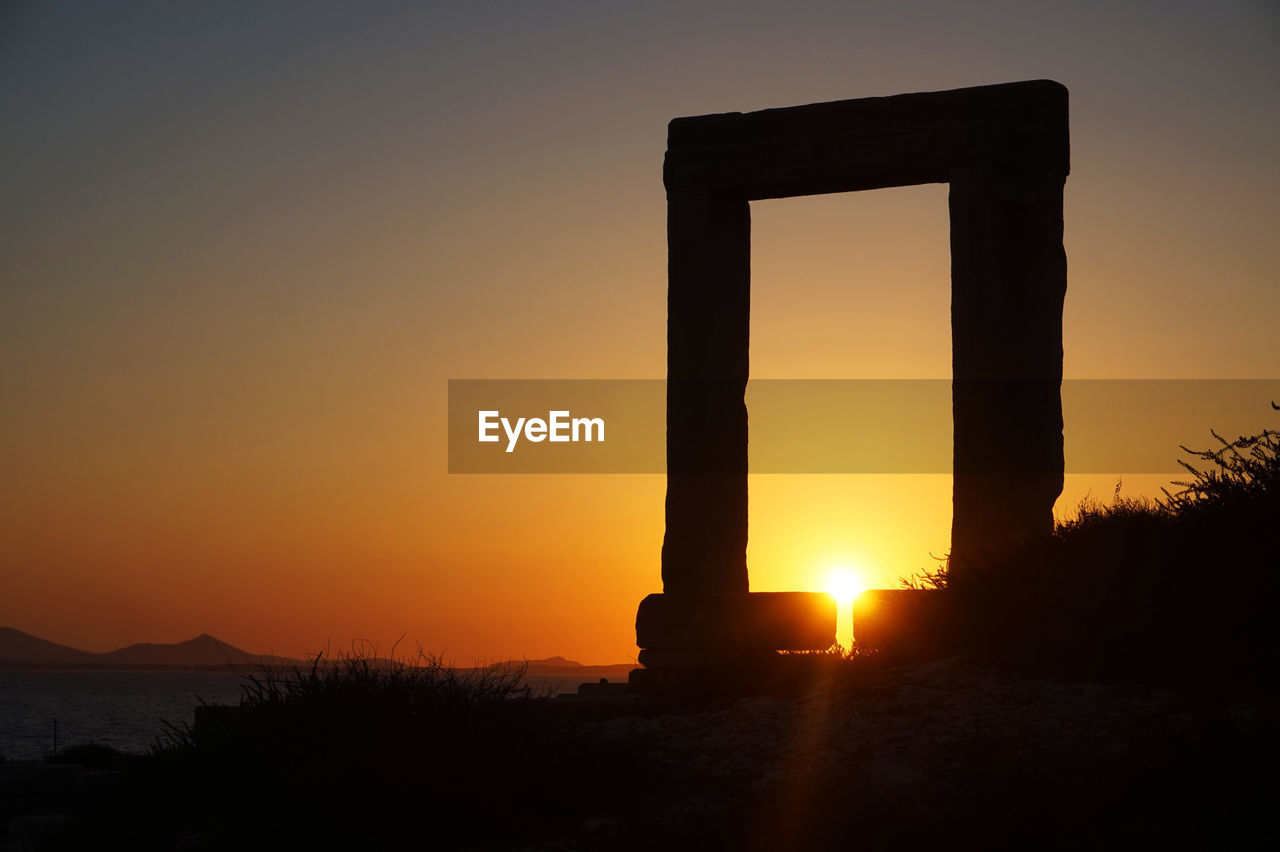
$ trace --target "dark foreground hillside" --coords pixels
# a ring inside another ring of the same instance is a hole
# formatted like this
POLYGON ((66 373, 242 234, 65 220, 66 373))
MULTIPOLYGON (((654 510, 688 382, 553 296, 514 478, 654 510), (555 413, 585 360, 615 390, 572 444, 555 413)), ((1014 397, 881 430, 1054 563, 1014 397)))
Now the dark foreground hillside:
POLYGON ((1149 848, 1156 843, 1204 848, 1251 848, 1275 832, 1272 821, 1280 787, 1273 769, 1280 756, 1276 702, 1255 691, 1196 693, 1127 682, 1068 681, 978 666, 955 659, 895 667, 856 658, 800 696, 740 698, 697 707, 638 708, 642 712, 592 720, 582 705, 516 696, 516 681, 498 673, 462 692, 446 685, 433 695, 423 676, 397 677, 298 688, 291 697, 280 693, 173 742, 156 754, 121 764, 104 754, 80 756, 120 774, 70 803, 71 816, 45 833, 27 832, 35 849, 797 849, 1036 848, 1149 848))
MULTIPOLYGON (((807 686, 789 694, 702 702, 550 700, 530 694, 518 670, 496 668, 462 674, 426 657, 409 666, 365 659, 262 674, 247 682, 244 704, 177 732, 151 756, 124 762, 102 753, 81 754, 109 775, 45 805, 68 815, 49 825, 17 821, 13 836, 33 849, 582 849, 1016 849, 1273 848, 1280 839, 1275 820, 1280 795, 1280 712, 1271 684, 1278 645, 1272 633, 1280 491, 1280 435, 1267 431, 1196 455, 1185 490, 1158 503, 1120 500, 1107 507, 1087 506, 1026 560, 968 586, 933 577, 949 610, 949 652, 941 659, 894 665, 886 653, 827 659, 807 686)), ((0 806, 11 816, 22 793, 0 788, 0 806)))

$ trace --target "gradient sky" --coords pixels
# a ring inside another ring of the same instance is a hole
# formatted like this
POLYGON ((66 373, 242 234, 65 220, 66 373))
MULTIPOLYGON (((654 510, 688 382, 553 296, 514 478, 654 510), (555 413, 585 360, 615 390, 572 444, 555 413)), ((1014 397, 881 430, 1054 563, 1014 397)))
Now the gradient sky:
MULTIPOLYGON (((448 378, 661 378, 665 372, 665 202, 660 172, 669 118, 1046 77, 1071 90, 1072 172, 1066 187, 1066 376, 1109 378, 1269 378, 1280 376, 1280 166, 1280 15, 1272 2, 855 3, 41 3, 5 5, 0 26, 0 623, 94 650, 210 633, 252 651, 298 654, 364 637, 387 647, 398 636, 459 661, 559 654, 599 664, 633 658, 635 604, 660 586, 662 476, 451 476, 446 473, 445 402, 448 378)), ((753 203, 753 376, 771 378, 948 377, 950 366, 945 185, 753 203)), ((926 567, 947 548, 951 501, 947 476, 776 476, 752 477, 750 568, 754 589, 820 589, 832 564, 853 563, 879 584, 926 567)), ((1089 491, 1109 496, 1116 477, 1070 477, 1060 511, 1089 491)), ((1126 493, 1152 492, 1164 479, 1126 476, 1126 493)))

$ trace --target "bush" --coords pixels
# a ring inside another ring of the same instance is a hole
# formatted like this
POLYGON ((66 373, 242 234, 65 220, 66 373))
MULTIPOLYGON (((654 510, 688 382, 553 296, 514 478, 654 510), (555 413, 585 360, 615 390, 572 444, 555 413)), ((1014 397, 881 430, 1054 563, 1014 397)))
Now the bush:
POLYGON ((1133 677, 1183 682, 1250 681, 1276 662, 1276 643, 1269 626, 1277 593, 1276 560, 1280 537, 1280 432, 1270 430, 1229 441, 1212 432, 1221 446, 1208 450, 1183 449, 1194 460, 1180 462, 1192 476, 1159 500, 1119 497, 1109 505, 1084 500, 1071 518, 1058 522, 1051 540, 985 581, 958 590, 958 606, 965 615, 962 643, 985 657, 1096 676, 1133 677))
POLYGON ((624 798, 615 792, 633 765, 628 755, 580 748, 571 728, 549 715, 544 701, 524 684, 524 667, 499 665, 460 671, 421 651, 411 663, 357 652, 328 662, 319 656, 304 668, 265 669, 246 677, 241 704, 198 714, 196 725, 175 727, 130 774, 122 802, 85 820, 75 829, 99 848, 170 848, 184 836, 213 837, 214 848, 474 848, 496 848, 546 838, 575 828, 594 808, 614 807, 624 798), (145 818, 129 815, 129 803, 145 803, 145 818), (103 846, 103 837, 116 838, 117 847, 103 846))

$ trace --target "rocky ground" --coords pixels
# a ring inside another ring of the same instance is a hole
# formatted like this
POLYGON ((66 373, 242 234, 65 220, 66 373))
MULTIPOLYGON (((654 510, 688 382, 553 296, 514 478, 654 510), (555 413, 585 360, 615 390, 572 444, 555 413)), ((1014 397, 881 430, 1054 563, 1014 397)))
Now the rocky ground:
POLYGON ((618 717, 582 726, 578 735, 593 747, 642 756, 645 777, 633 800, 584 823, 580 832, 536 849, 674 848, 912 848, 944 841, 952 847, 1093 848, 1175 841, 1211 848, 1253 848, 1279 802, 1270 764, 1275 757, 1274 707, 1259 698, 1210 699, 1142 685, 1069 682, 1021 675, 950 660, 893 669, 854 684, 827 681, 800 698, 748 698, 726 701, 697 713, 618 717))

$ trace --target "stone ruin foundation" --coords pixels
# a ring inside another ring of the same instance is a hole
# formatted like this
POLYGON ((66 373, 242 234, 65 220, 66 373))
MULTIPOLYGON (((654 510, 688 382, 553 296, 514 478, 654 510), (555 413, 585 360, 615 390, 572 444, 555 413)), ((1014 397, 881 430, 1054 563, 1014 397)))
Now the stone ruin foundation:
POLYGON ((750 201, 941 182, 949 183, 952 296, 954 476, 950 573, 959 581, 1013 562, 1023 548, 1052 531, 1052 507, 1062 488, 1062 314, 1066 283, 1062 203, 1069 162, 1068 91, 1055 81, 1036 81, 675 119, 669 123, 664 179, 668 202, 668 335, 666 531, 662 551, 663 592, 643 599, 635 625, 642 668, 632 673, 632 685, 641 688, 777 659, 777 650, 820 650, 834 644, 836 613, 831 597, 816 592, 751 593, 746 566, 748 419, 744 398, 747 383, 750 304, 750 201))

